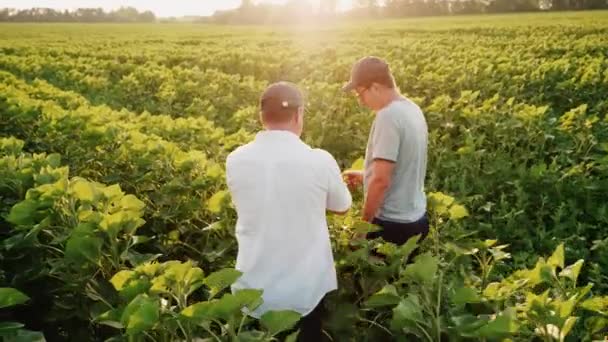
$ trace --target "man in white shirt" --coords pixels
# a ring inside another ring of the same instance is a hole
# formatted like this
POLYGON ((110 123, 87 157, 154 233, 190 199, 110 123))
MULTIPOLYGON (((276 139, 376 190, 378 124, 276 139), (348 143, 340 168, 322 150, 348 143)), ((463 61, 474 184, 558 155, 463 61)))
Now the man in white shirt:
POLYGON ((265 130, 258 133, 252 142, 240 147, 229 155, 226 162, 227 183, 237 212, 236 236, 238 243, 238 252, 236 268, 244 274, 232 287, 233 291, 246 288, 263 289, 263 304, 250 315, 259 317, 268 310, 295 310, 303 315, 299 325, 300 330, 299 341, 319 341, 323 338, 321 324, 322 300, 327 292, 337 289, 337 280, 325 212, 344 213, 350 209, 352 199, 335 160, 327 151, 312 148, 300 140, 304 121, 304 100, 301 92, 291 83, 281 82, 269 86, 260 99, 261 120, 265 130))
POLYGON ((355 92, 361 105, 371 109, 376 113, 370 133, 366 150, 364 172, 346 172, 347 181, 351 186, 364 185, 365 200, 362 219, 380 226, 381 231, 368 234, 367 238, 371 239, 381 237, 386 241, 402 245, 411 237, 421 234, 421 239, 427 236, 429 228, 426 212, 426 199, 424 185, 427 163, 427 152, 428 130, 425 118, 420 108, 414 103, 400 94, 396 86, 394 78, 387 63, 378 57, 364 57, 353 66, 350 81, 343 90, 355 92))

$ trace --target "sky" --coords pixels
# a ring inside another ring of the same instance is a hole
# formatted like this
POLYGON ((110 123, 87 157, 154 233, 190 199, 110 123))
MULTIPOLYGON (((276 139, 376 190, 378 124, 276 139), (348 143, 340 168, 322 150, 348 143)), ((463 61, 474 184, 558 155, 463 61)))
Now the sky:
MULTIPOLYGON (((240 6, 241 0, 152 0, 49 0, 0 0, 0 8, 11 8, 24 9, 36 7, 52 8, 57 9, 96 8, 100 7, 107 11, 116 9, 122 6, 136 7, 139 11, 150 10, 158 16, 163 17, 193 15, 212 15, 214 11, 233 8, 240 6)), ((353 0, 339 0, 339 9, 348 9, 353 0)), ((287 0, 261 0, 267 3, 283 3, 287 0)))

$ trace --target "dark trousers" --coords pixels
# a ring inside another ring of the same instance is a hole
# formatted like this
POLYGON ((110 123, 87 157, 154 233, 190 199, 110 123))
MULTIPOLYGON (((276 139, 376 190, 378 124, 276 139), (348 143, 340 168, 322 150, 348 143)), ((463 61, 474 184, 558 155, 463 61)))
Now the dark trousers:
POLYGON ((424 216, 417 221, 409 223, 401 223, 388 221, 375 218, 371 223, 380 227, 380 231, 372 232, 367 234, 367 239, 383 238, 387 242, 391 242, 401 246, 406 243, 408 239, 416 235, 421 235, 419 242, 421 241, 429 234, 429 224, 426 212, 424 216))
POLYGON ((296 328, 301 330, 298 336, 298 342, 319 342, 326 341, 325 335, 322 330, 322 320, 325 312, 324 305, 324 299, 322 299, 312 312, 307 315, 302 317, 298 323, 296 328))

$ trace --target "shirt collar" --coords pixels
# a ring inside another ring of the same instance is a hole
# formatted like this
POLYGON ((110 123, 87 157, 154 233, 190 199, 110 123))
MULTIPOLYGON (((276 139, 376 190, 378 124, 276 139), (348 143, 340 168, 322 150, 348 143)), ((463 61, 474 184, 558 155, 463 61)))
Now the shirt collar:
POLYGON ((265 141, 301 141, 299 137, 291 131, 283 130, 264 130, 256 133, 256 140, 265 141))

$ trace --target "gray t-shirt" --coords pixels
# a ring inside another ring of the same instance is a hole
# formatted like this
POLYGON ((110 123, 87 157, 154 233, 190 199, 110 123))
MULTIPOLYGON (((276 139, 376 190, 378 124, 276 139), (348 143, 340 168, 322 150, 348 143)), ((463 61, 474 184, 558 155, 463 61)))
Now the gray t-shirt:
POLYGON ((372 171, 371 164, 374 159, 383 159, 395 162, 391 184, 385 195, 384 200, 376 217, 385 220, 404 223, 416 221, 422 217, 426 210, 426 199, 424 188, 427 160, 427 150, 428 130, 425 118, 420 108, 410 100, 404 98, 392 102, 377 113, 371 129, 366 150, 364 182, 364 190, 367 195, 368 184, 372 171))

